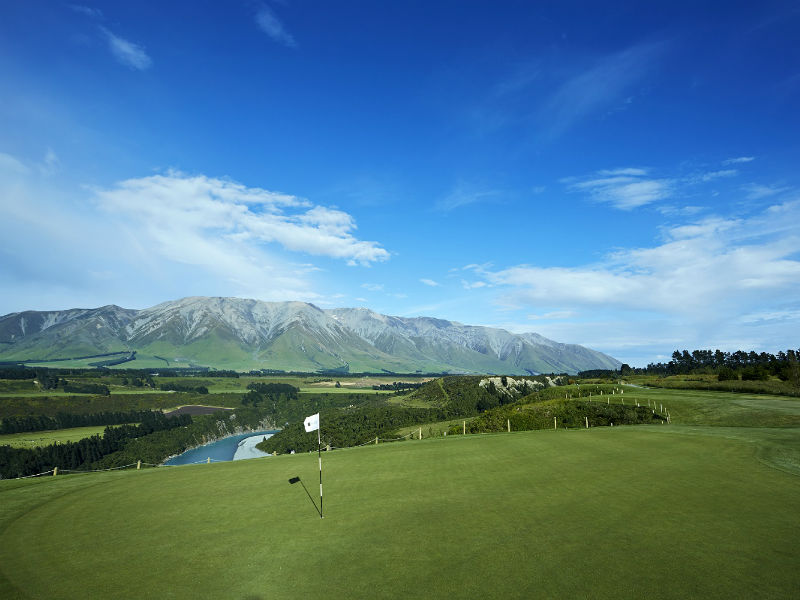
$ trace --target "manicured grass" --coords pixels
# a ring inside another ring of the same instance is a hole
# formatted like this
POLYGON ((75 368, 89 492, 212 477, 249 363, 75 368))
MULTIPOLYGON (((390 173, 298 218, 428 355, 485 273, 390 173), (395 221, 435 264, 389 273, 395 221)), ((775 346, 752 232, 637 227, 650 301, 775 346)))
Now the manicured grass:
MULTIPOLYGON (((662 404, 669 410, 673 424, 749 427, 800 427, 800 399, 794 397, 714 391, 690 390, 675 390, 621 386, 625 388, 624 399, 626 403, 638 400, 645 405, 648 399, 652 403, 662 404)), ((620 396, 612 397, 612 402, 620 402, 620 396)))
MULTIPOLYGON (((316 455, 308 454, 217 464, 0 482, 0 598, 84 598, 88 597, 163 598, 393 598, 413 593, 421 597, 600 598, 791 598, 800 587, 800 519, 800 400, 786 397, 686 390, 646 389, 627 386, 611 402, 665 404, 672 417, 672 425, 527 432, 441 437, 325 453, 325 520, 321 520, 301 484, 289 485, 288 478, 300 475, 311 497, 318 503, 316 455)), ((426 424, 422 436, 438 428, 440 424, 426 424)))
MULTIPOLYGON (((44 598, 124 597, 129 598, 394 598, 410 594, 425 597, 572 598, 726 598, 791 597, 799 588, 800 478, 770 466, 759 453, 767 433, 738 428, 738 437, 727 437, 723 428, 650 426, 447 437, 339 451, 325 455, 325 519, 321 519, 300 484, 289 485, 288 478, 299 475, 317 503, 317 457, 311 454, 175 468, 0 482, 0 596, 44 598)), ((783 433, 796 445, 798 430, 784 429, 783 433)))
POLYGON ((0 445, 9 445, 14 447, 29 448, 49 445, 55 443, 74 442, 94 435, 98 435, 102 436, 106 426, 102 425, 100 426, 92 426, 64 429, 49 431, 41 431, 0 435, 0 445))

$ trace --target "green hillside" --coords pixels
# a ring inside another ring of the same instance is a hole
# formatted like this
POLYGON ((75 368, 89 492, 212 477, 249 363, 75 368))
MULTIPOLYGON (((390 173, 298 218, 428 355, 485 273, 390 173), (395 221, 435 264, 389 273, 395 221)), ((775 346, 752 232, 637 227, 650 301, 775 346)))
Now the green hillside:
POLYGON ((325 455, 325 519, 320 520, 311 498, 317 501, 317 456, 307 454, 212 465, 3 482, 0 488, 0 594, 5 598, 84 598, 88 597, 163 598, 391 598, 410 593, 428 597, 591 598, 790 597, 800 586, 797 512, 800 507, 800 478, 758 462, 753 449, 768 442, 758 431, 742 440, 695 429, 632 427, 575 431, 459 436, 341 451, 325 455), (311 497, 287 480, 300 475, 311 497))
POLYGON ((71 366, 89 366, 80 359, 109 352, 137 352, 127 368, 179 367, 192 366, 246 371, 260 369, 309 372, 337 371, 341 372, 442 373, 484 373, 577 372, 585 369, 616 368, 621 364, 610 356, 576 345, 561 344, 534 334, 513 334, 502 329, 470 326, 439 319, 392 317, 361 309, 340 309, 324 311, 313 305, 300 302, 271 303, 237 298, 188 297, 141 310, 130 310, 111 305, 94 309, 16 313, 0 316, 0 361, 40 364, 56 358, 71 366))

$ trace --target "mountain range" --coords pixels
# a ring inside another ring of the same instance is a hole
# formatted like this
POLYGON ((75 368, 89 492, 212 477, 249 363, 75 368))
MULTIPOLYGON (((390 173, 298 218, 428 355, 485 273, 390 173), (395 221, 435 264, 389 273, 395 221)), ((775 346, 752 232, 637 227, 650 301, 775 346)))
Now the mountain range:
POLYGON ((124 365, 135 368, 206 366, 211 368, 244 370, 261 369, 312 372, 380 372, 403 373, 424 372, 528 374, 619 368, 620 362, 605 354, 577 345, 558 343, 534 333, 514 334, 502 329, 467 325, 429 317, 409 318, 386 316, 364 308, 322 309, 304 302, 266 302, 240 298, 189 297, 140 310, 126 309, 113 305, 92 309, 17 312, 0 317, 0 362, 23 361, 32 363, 59 360, 65 361, 115 352, 136 352, 135 360, 124 365))

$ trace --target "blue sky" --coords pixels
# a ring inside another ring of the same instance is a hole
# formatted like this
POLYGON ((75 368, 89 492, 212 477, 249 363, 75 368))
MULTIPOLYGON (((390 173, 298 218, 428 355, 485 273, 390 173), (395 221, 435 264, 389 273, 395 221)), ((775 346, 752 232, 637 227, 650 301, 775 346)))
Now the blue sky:
POLYGON ((800 44, 800 9, 796 2, 390 2, 232 1, 75 3, 32 0, 0 3, 0 198, 3 220, 0 254, 0 313, 116 304, 135 309, 194 294, 310 301, 321 307, 364 306, 386 314, 435 317, 542 334, 558 341, 584 344, 637 366, 668 358, 674 348, 772 351, 796 347, 800 331, 800 44))

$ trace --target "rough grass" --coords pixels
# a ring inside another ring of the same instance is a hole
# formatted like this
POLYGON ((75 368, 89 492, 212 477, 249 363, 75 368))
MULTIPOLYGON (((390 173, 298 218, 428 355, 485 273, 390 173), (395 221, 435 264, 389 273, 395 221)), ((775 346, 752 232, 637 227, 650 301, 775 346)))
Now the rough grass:
POLYGON ((625 402, 646 404, 648 400, 669 410, 673 424, 745 427, 800 427, 800 399, 786 396, 773 396, 761 394, 694 390, 673 390, 624 386, 625 392, 623 396, 612 396, 611 402, 620 402, 624 396, 625 402))
POLYGON ((64 598, 107 597, 216 598, 394 598, 411 592, 426 597, 758 598, 792 596, 800 586, 797 512, 800 507, 800 479, 758 461, 758 443, 679 428, 624 427, 594 430, 458 436, 341 451, 325 455, 325 520, 321 520, 301 485, 289 485, 288 478, 300 475, 313 499, 318 502, 316 455, 296 455, 233 463, 8 482, 0 486, 0 593, 3 597, 64 598))
POLYGON ((800 388, 792 383, 781 381, 775 378, 765 381, 732 380, 724 381, 719 381, 716 375, 698 374, 700 375, 678 375, 666 377, 648 376, 635 376, 627 378, 630 382, 648 386, 671 389, 691 389, 713 391, 725 391, 743 393, 782 395, 800 397, 800 388))
POLYGON ((58 430, 30 432, 0 435, 0 445, 8 445, 13 447, 26 448, 30 448, 50 445, 56 443, 75 442, 94 435, 103 435, 106 425, 92 426, 62 429, 58 430))

